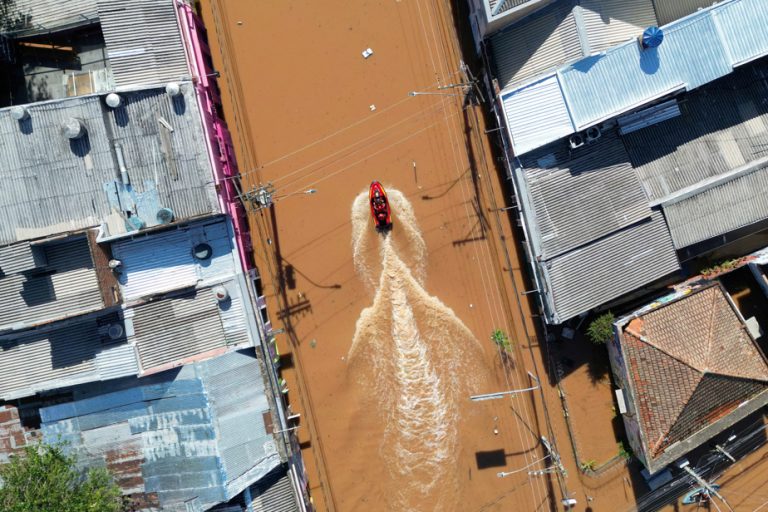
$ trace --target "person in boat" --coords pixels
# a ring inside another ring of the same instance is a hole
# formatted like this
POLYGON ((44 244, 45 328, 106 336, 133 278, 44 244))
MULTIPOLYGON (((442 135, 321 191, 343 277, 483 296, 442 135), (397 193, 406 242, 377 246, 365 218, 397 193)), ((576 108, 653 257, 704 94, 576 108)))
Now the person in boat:
POLYGON ((387 215, 387 208, 386 201, 379 191, 374 191, 374 197, 372 202, 374 211, 375 211, 377 219, 382 222, 386 221, 387 215))

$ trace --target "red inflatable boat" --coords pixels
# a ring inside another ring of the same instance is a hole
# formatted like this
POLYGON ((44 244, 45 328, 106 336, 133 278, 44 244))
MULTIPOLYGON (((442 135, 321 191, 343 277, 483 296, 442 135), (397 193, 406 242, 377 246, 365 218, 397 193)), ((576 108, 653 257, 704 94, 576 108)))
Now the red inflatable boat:
POLYGON ((371 212, 376 230, 380 232, 386 232, 392 229, 391 211, 386 192, 382 185, 377 181, 373 181, 370 186, 369 193, 369 197, 371 212))

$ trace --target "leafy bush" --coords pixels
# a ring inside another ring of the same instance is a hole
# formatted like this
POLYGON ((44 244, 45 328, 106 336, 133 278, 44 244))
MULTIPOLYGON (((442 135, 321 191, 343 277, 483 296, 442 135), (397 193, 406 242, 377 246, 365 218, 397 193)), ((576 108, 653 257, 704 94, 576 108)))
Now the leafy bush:
POLYGON ((9 463, 0 467, 0 474, 3 484, 0 488, 0 509, 4 512, 57 511, 76 512, 120 512, 124 510, 120 489, 113 481, 109 473, 103 468, 81 470, 76 467, 76 458, 65 453, 61 445, 42 444, 25 447, 21 454, 12 456, 9 463))
POLYGON ((590 324, 586 332, 587 336, 592 343, 599 344, 605 343, 611 340, 614 334, 613 329, 613 325, 615 318, 611 312, 607 312, 594 319, 590 324))
POLYGON ((590 471, 594 471, 597 464, 595 460, 589 460, 585 461, 581 461, 579 466, 582 472, 590 471))
POLYGON ((501 348, 506 352, 510 352, 512 350, 512 346, 510 341, 504 331, 500 329, 496 329, 492 334, 491 339, 495 344, 501 348))
POLYGON ((618 446, 618 452, 619 456, 620 456, 627 460, 631 459, 633 456, 632 450, 630 448, 626 448, 623 442, 619 442, 617 446, 618 446))

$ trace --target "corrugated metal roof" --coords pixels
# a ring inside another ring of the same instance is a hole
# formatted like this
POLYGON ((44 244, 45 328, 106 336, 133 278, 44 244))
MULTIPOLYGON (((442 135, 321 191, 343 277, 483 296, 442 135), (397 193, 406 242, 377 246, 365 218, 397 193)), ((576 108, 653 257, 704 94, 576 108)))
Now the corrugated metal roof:
POLYGON ((577 128, 587 126, 644 104, 650 99, 680 88, 693 89, 731 72, 732 66, 710 10, 704 11, 702 15, 691 17, 664 28, 664 41, 657 50, 644 50, 634 41, 609 50, 603 55, 583 59, 560 70, 562 86, 569 110, 577 128))
POLYGON ((115 313, 85 318, 48 328, 34 330, 0 338, 0 396, 5 399, 29 396, 38 392, 86 382, 99 381, 138 373, 137 360, 132 346, 128 345, 125 337, 113 341, 106 333, 107 326, 121 322, 115 313))
POLYGON ((501 100, 507 123, 508 132, 516 153, 521 154, 566 136, 574 131, 570 116, 564 100, 557 75, 552 75, 501 96, 501 100))
POLYGON ((223 218, 217 218, 205 222, 186 225, 172 230, 141 235, 113 243, 112 248, 113 256, 122 262, 120 278, 121 292, 126 301, 141 297, 193 286, 202 281, 235 275, 236 267, 232 252, 233 246, 227 227, 227 221, 223 218), (212 250, 212 257, 203 261, 193 258, 193 248, 202 243, 208 244, 212 250))
POLYGON ((86 237, 81 237, 77 239, 41 245, 35 249, 39 252, 38 263, 46 263, 35 272, 8 274, 0 278, 0 329, 12 327, 31 326, 56 319, 97 310, 104 306, 86 237))
POLYGON ((532 205, 534 232, 538 247, 536 253, 544 259, 548 259, 586 244, 650 216, 651 212, 644 192, 629 162, 629 158, 621 141, 615 133, 607 134, 591 145, 567 152, 566 145, 561 143, 559 154, 546 151, 529 153, 524 160, 524 172, 525 186, 532 205))
POLYGON ((74 401, 40 408, 42 430, 45 442, 69 441, 71 449, 90 465, 103 466, 118 472, 118 482, 123 490, 158 499, 163 510, 184 510, 184 503, 196 497, 204 509, 229 500, 225 449, 237 446, 250 456, 250 467, 243 466, 247 478, 243 488, 252 485, 279 465, 274 438, 266 432, 262 414, 269 410, 263 390, 263 378, 253 352, 241 351, 140 379, 122 379, 96 385, 80 386, 72 390, 74 401), (229 392, 234 397, 222 397, 229 392), (132 473, 126 475, 126 466, 132 473))
POLYGON ((500 89, 506 88, 568 62, 582 57, 582 50, 571 1, 553 4, 489 37, 490 47, 497 74, 500 89))
POLYGON ((762 0, 730 0, 670 24, 664 27, 664 41, 658 49, 642 50, 637 42, 629 42, 565 66, 558 70, 559 88, 528 89, 524 86, 503 95, 508 127, 513 137, 513 150, 519 155, 552 141, 555 135, 561 137, 634 109, 679 90, 696 88, 730 73, 735 65, 757 58, 768 53, 768 34, 764 29, 768 21, 768 4, 762 0), (555 104, 560 115, 555 119, 538 115, 538 110, 526 109, 527 104, 540 105, 555 104), (521 132, 533 134, 523 138, 519 137, 521 132))
POLYGON ((497 16, 515 7, 522 5, 532 0, 486 0, 491 13, 493 12, 499 2, 503 2, 503 4, 496 13, 497 16))
POLYGON ((655 211, 651 219, 629 227, 586 246, 539 264, 547 287, 544 297, 547 303, 548 315, 554 323, 559 323, 619 297, 678 270, 679 264, 667 227, 661 214, 655 211))
POLYGON ((717 0, 654 0, 654 4, 659 23, 659 25, 665 25, 695 12, 700 9, 711 6, 717 0))
POLYGON ((251 487, 252 503, 253 512, 298 512, 299 508, 296 499, 294 490, 289 477, 285 470, 278 469, 269 475, 261 480, 255 485, 251 487))
POLYGON ((669 195, 768 155, 768 105, 765 100, 768 95, 768 88, 759 76, 768 74, 768 66, 762 65, 758 69, 741 68, 731 75, 686 95, 680 103, 681 115, 650 127, 638 130, 623 137, 633 164, 651 202, 659 202, 669 195))
POLYGON ((190 76, 175 10, 174 0, 98 0, 98 10, 112 71, 118 88, 131 86, 159 84, 186 79, 190 76))
POLYGON ((27 242, 0 247, 0 278, 10 274, 31 270, 38 266, 38 260, 28 242, 27 242))
POLYGON ((259 367, 256 358, 232 357, 212 359, 208 363, 203 377, 207 390, 212 414, 218 433, 218 447, 226 482, 227 496, 234 497, 259 478, 265 475, 280 463, 280 458, 275 444, 264 423, 263 413, 270 409, 259 367))
MULTIPOLYGON (((68 0, 64 2, 57 0, 14 0, 8 3, 6 14, 11 19, 18 22, 7 28, 14 31, 54 29, 96 21, 98 17, 96 5, 96 0, 68 0)), ((0 26, 5 25, 1 21, 0 26)))
POLYGON ((176 298, 162 300, 134 308, 133 321, 137 346, 140 355, 142 370, 147 370, 218 348, 227 346, 221 320, 219 316, 219 304, 210 289, 194 290, 176 298))
POLYGON ((652 0, 581 0, 581 14, 587 36, 590 53, 602 51, 640 35, 646 27, 657 25, 656 17, 652 0))
POLYGON ((662 205, 675 246, 679 249, 718 236, 763 220, 768 219, 768 168, 764 167, 759 170, 740 176, 711 188, 707 188, 682 200, 662 205))
POLYGON ((213 173, 205 146, 200 115, 191 85, 183 84, 183 98, 170 99, 161 88, 122 93, 126 106, 115 110, 108 109, 99 96, 87 96, 28 105, 30 120, 20 123, 12 119, 5 109, 0 110, 0 214, 5 221, 0 227, 0 244, 99 225, 108 219, 112 235, 127 231, 126 222, 115 210, 131 211, 131 215, 140 217, 148 226, 158 225, 157 212, 160 207, 171 207, 177 220, 218 212, 218 206, 212 179, 213 173), (87 128, 87 135, 73 143, 62 135, 62 122, 71 117, 80 119, 87 128), (118 143, 122 148, 132 188, 126 191, 120 184, 113 143, 118 143), (160 121, 167 123, 174 129, 170 132, 160 121))

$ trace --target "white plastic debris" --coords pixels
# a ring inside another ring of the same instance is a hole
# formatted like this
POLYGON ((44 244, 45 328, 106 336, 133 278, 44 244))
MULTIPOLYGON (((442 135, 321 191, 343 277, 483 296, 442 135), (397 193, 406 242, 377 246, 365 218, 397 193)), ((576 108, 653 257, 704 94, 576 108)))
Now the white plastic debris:
POLYGON ((373 50, 371 48, 367 48, 362 52, 362 56, 366 59, 367 59, 374 54, 373 50))
POLYGON ((372 112, 376 110, 376 108, 375 104, 371 104, 369 107, 372 112))

